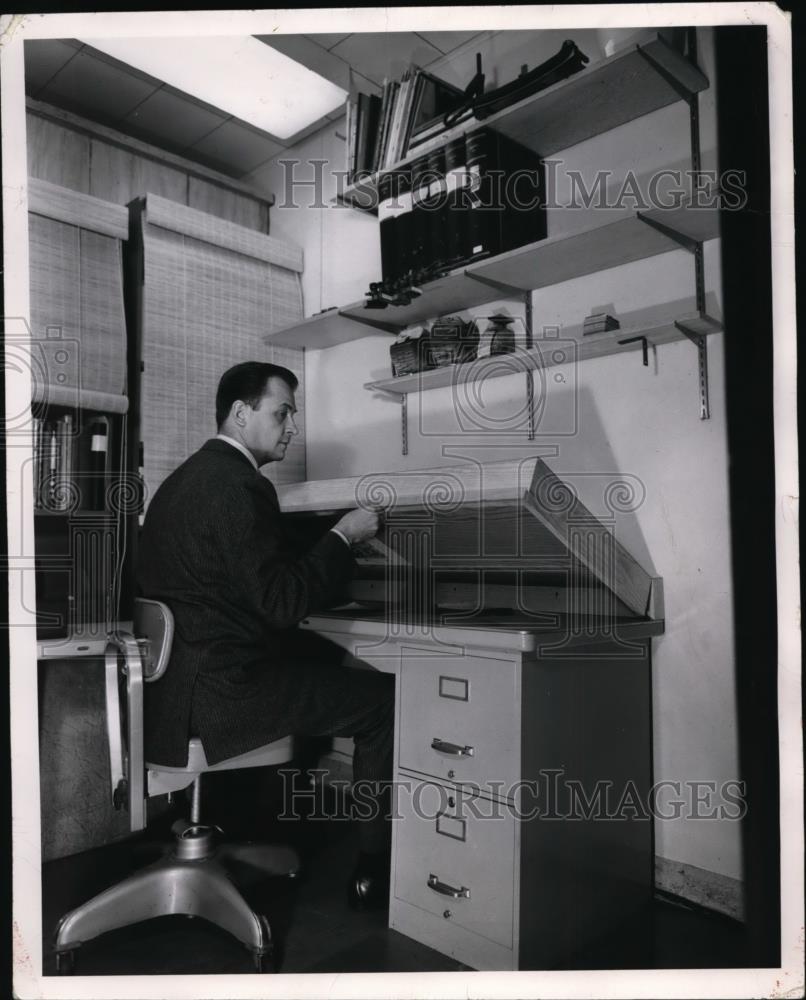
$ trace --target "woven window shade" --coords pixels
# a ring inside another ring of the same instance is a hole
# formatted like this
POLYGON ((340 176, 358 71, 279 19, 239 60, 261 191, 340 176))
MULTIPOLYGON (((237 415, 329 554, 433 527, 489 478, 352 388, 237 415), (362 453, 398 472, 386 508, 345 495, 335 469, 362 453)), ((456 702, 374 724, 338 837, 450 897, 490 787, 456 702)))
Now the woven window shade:
POLYGON ((215 394, 221 374, 233 365, 247 360, 270 361, 292 369, 300 383, 296 395, 300 433, 292 440, 285 459, 263 470, 276 485, 305 479, 304 402, 303 351, 264 346, 260 335, 302 318, 301 251, 278 240, 150 194, 146 197, 143 221, 144 274, 142 336, 143 361, 141 434, 144 445, 144 475, 148 498, 177 466, 216 433, 215 394))
POLYGON ((29 231, 33 401, 122 413, 126 411, 126 333, 123 294, 121 241, 128 235, 127 212, 123 208, 40 181, 29 180, 29 231))

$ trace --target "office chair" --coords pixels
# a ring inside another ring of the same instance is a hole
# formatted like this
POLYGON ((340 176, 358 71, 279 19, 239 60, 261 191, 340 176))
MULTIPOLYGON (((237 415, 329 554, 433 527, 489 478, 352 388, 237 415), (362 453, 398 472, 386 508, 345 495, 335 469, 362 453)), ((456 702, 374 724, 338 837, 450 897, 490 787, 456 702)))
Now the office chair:
POLYGON ((293 757, 291 736, 213 765, 208 764, 200 738, 190 738, 187 766, 171 767, 145 761, 143 742, 143 684, 157 680, 167 670, 173 634, 173 618, 168 606, 158 601, 139 599, 135 603, 134 636, 120 631, 109 637, 105 655, 107 720, 113 800, 116 808, 127 807, 132 833, 146 828, 146 798, 192 787, 190 821, 178 820, 173 824, 174 840, 172 851, 156 862, 106 890, 62 917, 57 926, 55 948, 58 973, 72 973, 76 948, 100 934, 150 918, 173 914, 203 917, 234 935, 253 953, 256 972, 273 969, 271 928, 265 916, 253 912, 232 882, 227 869, 231 861, 267 875, 296 876, 300 860, 293 849, 280 845, 215 843, 218 829, 201 823, 201 775, 207 772, 283 764, 293 757))

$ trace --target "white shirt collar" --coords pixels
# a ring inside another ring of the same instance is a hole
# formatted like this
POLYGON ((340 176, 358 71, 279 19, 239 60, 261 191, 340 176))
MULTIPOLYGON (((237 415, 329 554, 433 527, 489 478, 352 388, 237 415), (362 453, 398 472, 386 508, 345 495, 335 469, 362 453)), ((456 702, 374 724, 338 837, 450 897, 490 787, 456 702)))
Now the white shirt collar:
POLYGON ((228 436, 218 433, 216 439, 221 440, 231 445, 245 455, 256 470, 259 468, 257 463, 251 452, 240 442, 228 436))

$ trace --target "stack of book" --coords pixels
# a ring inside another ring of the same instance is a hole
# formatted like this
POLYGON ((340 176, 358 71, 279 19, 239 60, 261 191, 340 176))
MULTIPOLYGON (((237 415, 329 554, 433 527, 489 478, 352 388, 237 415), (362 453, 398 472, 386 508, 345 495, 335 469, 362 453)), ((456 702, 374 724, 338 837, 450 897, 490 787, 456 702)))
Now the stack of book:
POLYGON ((399 81, 384 81, 382 96, 360 93, 347 99, 346 114, 348 183, 353 183, 357 178, 386 169, 423 143, 444 131, 444 115, 458 107, 464 92, 412 65, 399 81))
POLYGON ((583 324, 583 335, 589 335, 619 329, 620 325, 619 321, 609 314, 605 313, 594 313, 586 317, 583 324))

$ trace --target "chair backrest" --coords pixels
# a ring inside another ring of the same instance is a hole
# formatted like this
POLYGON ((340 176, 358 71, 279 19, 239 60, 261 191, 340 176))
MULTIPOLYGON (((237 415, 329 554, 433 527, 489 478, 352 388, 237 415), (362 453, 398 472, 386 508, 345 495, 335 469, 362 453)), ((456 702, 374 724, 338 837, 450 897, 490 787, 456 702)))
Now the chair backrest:
POLYGON ((174 620, 170 609, 162 602, 149 599, 137 598, 134 603, 134 633, 138 640, 148 640, 144 649, 141 645, 144 681, 153 681, 162 676, 167 668, 172 645, 174 630, 174 620))

